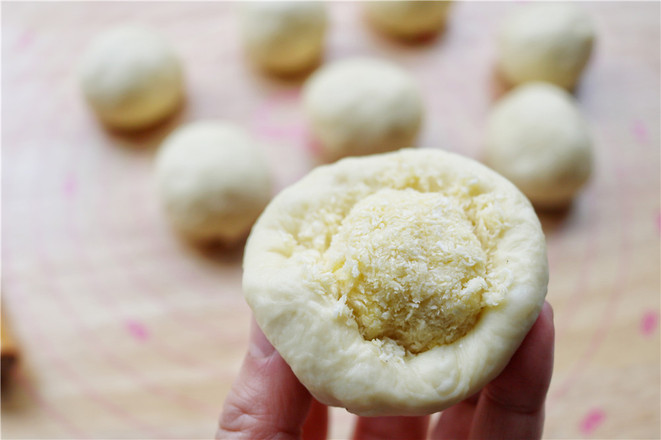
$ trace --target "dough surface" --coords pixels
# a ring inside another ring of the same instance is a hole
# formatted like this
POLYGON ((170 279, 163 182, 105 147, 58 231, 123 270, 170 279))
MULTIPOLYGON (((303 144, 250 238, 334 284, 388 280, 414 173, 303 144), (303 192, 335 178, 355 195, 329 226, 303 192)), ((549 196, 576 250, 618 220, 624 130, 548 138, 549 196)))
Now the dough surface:
POLYGON ((268 2, 247 2, 241 5, 241 34, 244 46, 249 56, 256 64, 269 71, 282 74, 294 74, 309 69, 320 61, 324 48, 324 40, 327 24, 327 15, 325 5, 319 2, 276 1, 268 2))
POLYGON ((211 121, 198 121, 178 129, 168 137, 160 148, 156 160, 156 182, 160 199, 175 229, 188 238, 197 241, 217 240, 231 244, 245 237, 251 227, 271 198, 271 183, 265 159, 256 144, 244 130, 230 123, 211 121))
POLYGON ((584 185, 591 175, 592 163, 592 142, 587 125, 578 108, 573 97, 563 89, 547 83, 529 83, 518 87, 501 99, 495 106, 487 122, 485 160, 488 165, 514 183, 536 205, 544 207, 555 207, 567 204, 584 185))
POLYGON ((261 328, 301 381, 319 401, 362 415, 421 415, 443 410, 479 390, 502 370, 537 317, 545 297, 548 279, 545 241, 540 224, 528 200, 509 181, 475 161, 439 150, 408 149, 360 158, 349 158, 318 168, 275 197, 258 220, 248 240, 244 260, 243 292, 261 328))
POLYGON ((405 71, 396 65, 382 60, 367 58, 353 58, 335 62, 318 70, 304 85, 303 96, 304 109, 310 124, 312 133, 320 143, 325 159, 332 160, 351 155, 362 155, 392 151, 397 149, 414 146, 418 134, 422 123, 424 110, 420 93, 412 77, 405 71))
POLYGON ((409 1, 393 0, 391 1, 369 1, 364 3, 365 11, 370 22, 380 30, 399 38, 409 39, 438 32, 444 27, 451 2, 447 1, 425 1, 415 0, 409 1))
POLYGON ((102 122, 110 127, 125 130, 133 130, 148 127, 162 120, 174 112, 181 102, 183 95, 183 75, 180 61, 167 41, 154 31, 148 28, 136 25, 124 25, 104 32, 93 40, 82 57, 79 69, 79 77, 82 90, 87 100, 102 122))
POLYGON ((565 88, 572 88, 577 82, 591 55, 595 34, 594 28, 590 19, 580 7, 567 3, 545 3, 527 5, 511 15, 501 29, 498 40, 498 64, 501 72, 510 83, 517 84, 532 81, 543 81, 552 83, 565 88))

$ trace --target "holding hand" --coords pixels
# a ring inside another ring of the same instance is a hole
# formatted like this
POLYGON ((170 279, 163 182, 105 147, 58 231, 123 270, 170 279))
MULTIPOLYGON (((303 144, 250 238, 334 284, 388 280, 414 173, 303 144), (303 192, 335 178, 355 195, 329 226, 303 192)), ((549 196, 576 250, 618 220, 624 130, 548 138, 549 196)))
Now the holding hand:
MULTIPOLYGON (((470 438, 509 439, 530 439, 541 438, 544 419, 544 404, 552 373, 554 338, 553 313, 550 305, 545 303, 539 317, 503 372, 477 394, 443 411, 437 425, 429 430, 429 416, 413 417, 358 417, 353 435, 355 439, 422 439, 428 436, 433 439, 466 439, 470 438)), ((241 370, 225 402, 216 438, 221 439, 326 439, 329 411, 326 406, 316 401, 297 379, 288 366, 253 321, 250 346, 241 370)))

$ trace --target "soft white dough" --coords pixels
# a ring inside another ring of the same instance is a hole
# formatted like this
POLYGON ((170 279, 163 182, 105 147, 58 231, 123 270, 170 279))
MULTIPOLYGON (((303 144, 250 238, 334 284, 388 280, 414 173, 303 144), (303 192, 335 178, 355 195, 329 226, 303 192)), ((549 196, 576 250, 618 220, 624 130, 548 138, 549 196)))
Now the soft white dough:
POLYGON ((486 163, 514 183, 535 205, 551 207, 567 204, 588 179, 592 168, 592 142, 587 125, 572 96, 563 89, 551 84, 539 82, 521 85, 503 97, 494 107, 489 118, 486 133, 486 163))
POLYGON ((327 24, 327 15, 325 5, 320 2, 280 1, 270 1, 268 2, 246 2, 241 5, 241 35, 245 49, 250 57, 256 64, 269 71, 285 74, 292 74, 307 70, 320 61, 324 48, 324 40, 327 24))
POLYGON ((343 407, 359 415, 418 415, 438 412, 475 393, 502 371, 539 314, 546 294, 548 277, 545 241, 541 226, 529 201, 511 182, 476 161, 436 149, 405 149, 395 152, 342 160, 315 169, 302 179, 278 194, 269 204, 251 231, 244 254, 243 292, 260 327, 306 388, 322 403, 343 407))
POLYGON ((158 122, 173 113, 179 105, 183 96, 183 75, 180 61, 169 43, 155 31, 139 25, 124 25, 102 32, 93 40, 83 55, 79 68, 79 77, 82 90, 87 100, 103 123, 113 128, 128 130, 145 128, 158 122))
POLYGON ((408 39, 440 31, 444 26, 446 21, 451 2, 447 1, 427 0, 393 0, 389 1, 368 1, 363 4, 368 18, 376 27, 393 36, 408 39))
POLYGON ((412 77, 403 69, 389 62, 370 58, 351 58, 332 63, 318 70, 304 85, 303 96, 304 110, 314 136, 319 142, 325 159, 332 160, 347 156, 379 153, 414 146, 422 123, 424 111, 420 92, 412 77))
POLYGON ((506 80, 513 84, 518 84, 530 81, 546 81, 565 88, 571 88, 576 84, 590 57, 595 37, 595 30, 589 17, 580 7, 569 3, 551 3, 526 5, 514 12, 503 24, 498 37, 498 65, 506 80))
POLYGON ((241 128, 231 123, 212 121, 201 121, 188 124, 178 129, 167 138, 159 149, 156 159, 156 180, 159 197, 174 228, 183 235, 195 241, 219 241, 231 244, 245 237, 252 225, 271 198, 271 181, 265 158, 256 142, 241 128))

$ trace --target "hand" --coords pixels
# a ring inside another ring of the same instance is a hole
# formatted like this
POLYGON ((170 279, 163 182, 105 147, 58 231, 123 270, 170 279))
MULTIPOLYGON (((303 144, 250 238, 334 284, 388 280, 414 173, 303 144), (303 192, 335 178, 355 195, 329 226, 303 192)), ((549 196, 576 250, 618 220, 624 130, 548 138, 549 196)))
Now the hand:
MULTIPOLYGON (((552 373, 554 336, 552 307, 546 302, 539 317, 503 372, 478 393, 442 412, 438 423, 429 431, 429 416, 417 417, 359 417, 354 432, 354 439, 409 439, 422 438, 449 439, 485 438, 494 439, 541 439, 544 419, 544 404, 552 373)), ((217 439, 326 439, 329 412, 326 407, 315 400, 293 374, 288 366, 253 321, 250 346, 239 375, 225 402, 217 435, 217 439)))

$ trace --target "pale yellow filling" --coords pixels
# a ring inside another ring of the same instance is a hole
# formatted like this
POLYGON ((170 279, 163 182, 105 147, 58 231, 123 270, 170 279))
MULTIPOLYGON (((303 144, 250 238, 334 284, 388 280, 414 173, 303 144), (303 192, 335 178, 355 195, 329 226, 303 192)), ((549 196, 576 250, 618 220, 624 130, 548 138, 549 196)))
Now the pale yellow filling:
POLYGON ((384 341, 393 342, 404 349, 403 353, 421 353, 436 346, 453 343, 472 329, 484 308, 497 306, 501 302, 511 277, 507 268, 494 268, 491 257, 498 240, 509 227, 499 207, 498 197, 475 178, 442 186, 435 178, 423 179, 404 173, 405 179, 359 185, 332 199, 322 208, 309 211, 294 227, 286 254, 296 259, 305 269, 308 285, 320 294, 334 298, 336 314, 355 321, 363 338, 381 345, 384 341))
POLYGON ((346 296, 346 303, 351 309, 364 338, 369 340, 387 337, 397 342, 412 353, 424 351, 435 345, 451 343, 463 335, 473 326, 482 307, 482 292, 488 287, 485 279, 486 255, 473 231, 473 226, 462 209, 450 198, 437 193, 421 193, 411 189, 401 191, 390 189, 383 189, 358 202, 344 219, 326 254, 328 269, 332 271, 339 285, 339 293, 346 296))

